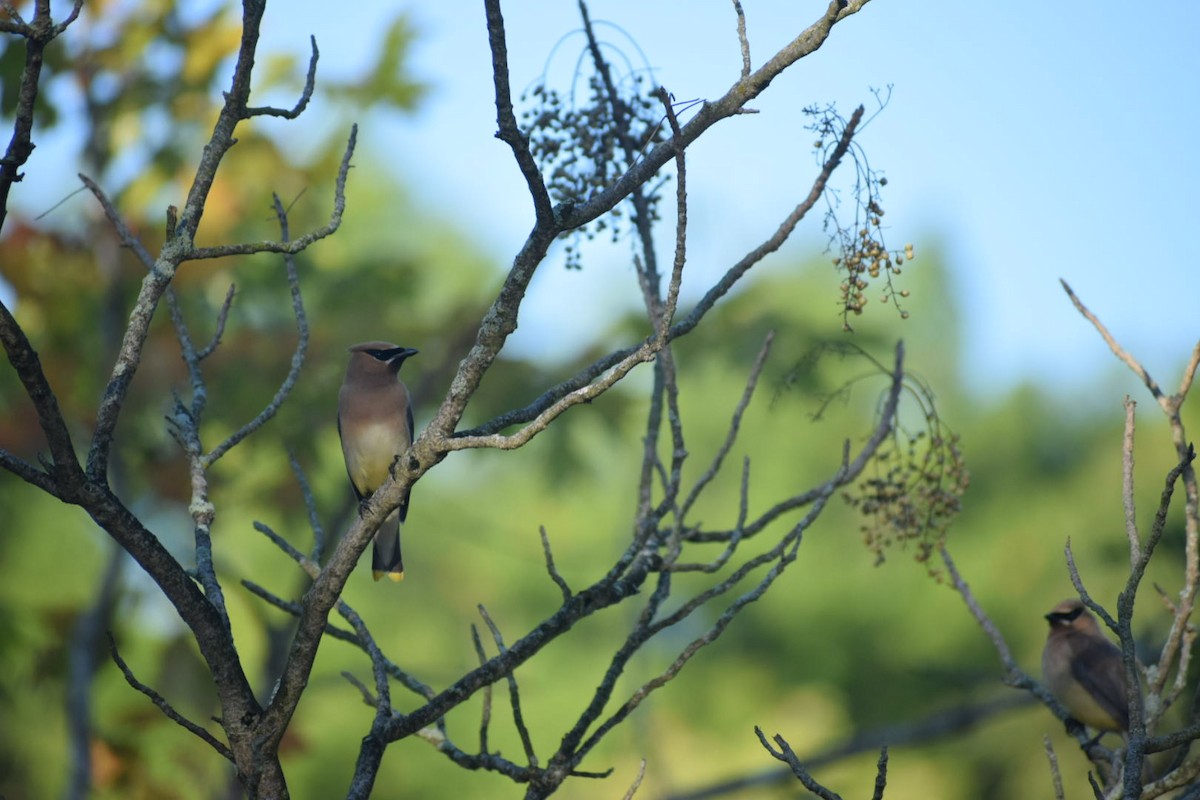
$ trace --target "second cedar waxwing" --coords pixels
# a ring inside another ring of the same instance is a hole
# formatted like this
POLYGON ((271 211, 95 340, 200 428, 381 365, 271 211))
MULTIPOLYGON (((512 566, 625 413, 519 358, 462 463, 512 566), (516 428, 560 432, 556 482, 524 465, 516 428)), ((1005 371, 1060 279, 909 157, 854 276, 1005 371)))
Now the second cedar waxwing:
POLYGON ((1101 631, 1097 620, 1077 598, 1061 601, 1045 618, 1049 621, 1049 631, 1042 657, 1043 674, 1049 690, 1077 720, 1098 731, 1127 731, 1129 727, 1128 686, 1121 651, 1101 631))
MULTIPOLYGON (((398 379, 398 371, 405 360, 418 353, 416 349, 401 347, 386 342, 374 341, 349 347, 350 358, 338 400, 338 429, 347 470, 353 489, 360 502, 369 496, 387 480, 392 465, 411 445, 414 428, 412 408, 406 386, 398 379)), ((400 543, 400 528, 407 515, 409 496, 407 491, 400 504, 380 526, 374 537, 372 564, 373 578, 378 581, 384 575, 394 581, 403 580, 404 572, 400 543)))

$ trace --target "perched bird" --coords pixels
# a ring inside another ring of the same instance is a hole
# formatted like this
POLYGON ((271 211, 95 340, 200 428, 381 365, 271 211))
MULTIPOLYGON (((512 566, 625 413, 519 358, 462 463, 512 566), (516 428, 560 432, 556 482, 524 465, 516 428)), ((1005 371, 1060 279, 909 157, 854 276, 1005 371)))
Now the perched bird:
MULTIPOLYGON (((369 496, 387 480, 392 464, 412 443, 414 426, 412 408, 406 386, 398 379, 398 371, 405 360, 419 352, 415 349, 375 341, 355 345, 349 348, 350 358, 338 400, 338 429, 347 470, 353 489, 360 502, 369 496)), ((384 575, 395 582, 404 578, 400 541, 400 528, 407 515, 409 496, 407 490, 401 503, 380 526, 374 537, 372 564, 373 578, 378 581, 384 575)))
POLYGON ((1101 631, 1096 619, 1077 598, 1061 601, 1045 618, 1049 621, 1049 631, 1042 657, 1043 674, 1049 690, 1077 720, 1098 731, 1127 731, 1129 727, 1128 686, 1121 652, 1101 631))

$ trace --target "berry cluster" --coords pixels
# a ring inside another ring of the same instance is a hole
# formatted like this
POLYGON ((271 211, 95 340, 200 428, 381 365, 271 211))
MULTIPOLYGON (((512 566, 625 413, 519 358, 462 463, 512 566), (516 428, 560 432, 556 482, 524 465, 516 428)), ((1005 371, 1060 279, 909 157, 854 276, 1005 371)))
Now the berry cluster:
MULTIPOLYGON (((600 74, 594 73, 588 78, 586 98, 579 103, 540 83, 521 97, 530 106, 521 115, 522 127, 529 139, 531 152, 538 162, 553 202, 557 204, 578 204, 586 201, 591 195, 608 187, 630 168, 647 148, 661 141, 664 135, 662 106, 643 90, 642 75, 633 75, 620 85, 629 89, 614 96, 600 74)), ((619 205, 614 211, 565 236, 572 237, 566 246, 567 268, 580 268, 578 236, 588 240, 609 229, 615 242, 623 235, 624 213, 619 205)), ((656 221, 659 185, 643 190, 648 224, 656 221)))

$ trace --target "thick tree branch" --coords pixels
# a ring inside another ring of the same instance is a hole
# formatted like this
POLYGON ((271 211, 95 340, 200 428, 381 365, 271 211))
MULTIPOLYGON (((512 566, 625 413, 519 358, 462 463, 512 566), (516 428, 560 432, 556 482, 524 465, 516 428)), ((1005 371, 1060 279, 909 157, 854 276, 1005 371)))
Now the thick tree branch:
POLYGON ((49 468, 49 474, 37 470, 14 455, 5 454, 0 463, 29 482, 43 487, 61 499, 60 490, 51 490, 77 478, 80 471, 71 437, 54 392, 50 386, 37 354, 23 331, 4 303, 0 301, 0 341, 13 368, 33 405, 39 421, 39 425, 48 442, 53 463, 49 468))

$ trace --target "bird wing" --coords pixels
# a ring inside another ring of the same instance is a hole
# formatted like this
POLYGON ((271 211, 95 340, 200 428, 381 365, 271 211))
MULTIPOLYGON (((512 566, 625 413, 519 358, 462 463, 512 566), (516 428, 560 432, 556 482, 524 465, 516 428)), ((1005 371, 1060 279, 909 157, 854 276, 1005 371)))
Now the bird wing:
MULTIPOLYGON (((411 396, 408 396, 408 401, 406 405, 406 419, 409 445, 410 447, 414 439, 414 424, 413 405, 411 396)), ((410 490, 406 490, 399 508, 399 518, 401 523, 405 523, 409 505, 410 490)))
POLYGON ((1089 637, 1083 648, 1072 661, 1071 674, 1110 716, 1127 730, 1129 726, 1129 716, 1126 675, 1121 651, 1107 639, 1097 640, 1089 637))
MULTIPOLYGON (((361 502, 364 496, 359 491, 354 481, 354 477, 350 470, 350 466, 347 460, 345 464, 350 484, 356 496, 356 499, 361 502)), ((343 435, 340 408, 337 417, 337 428, 339 436, 339 440, 343 441, 343 435)))

